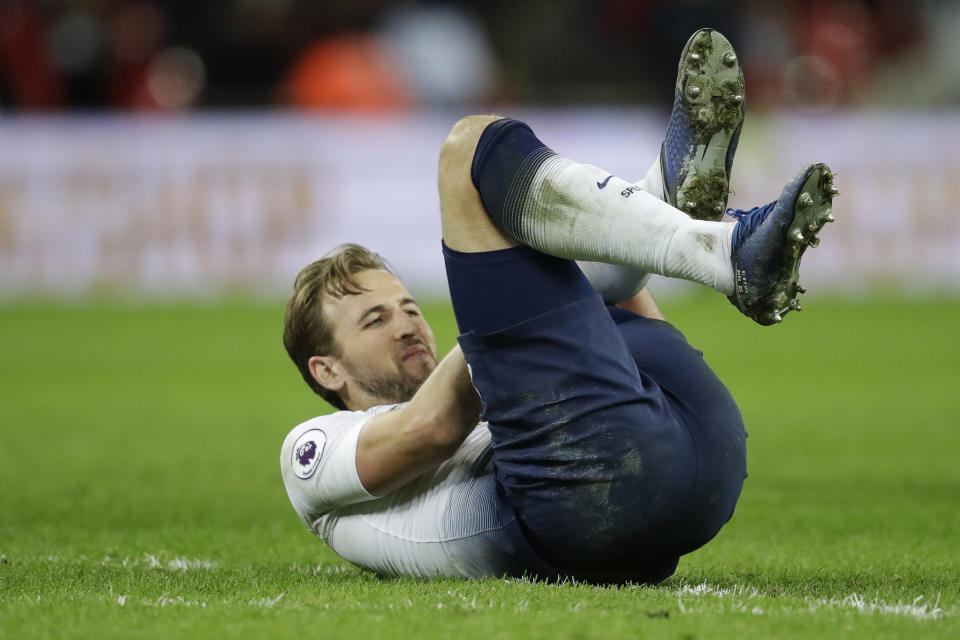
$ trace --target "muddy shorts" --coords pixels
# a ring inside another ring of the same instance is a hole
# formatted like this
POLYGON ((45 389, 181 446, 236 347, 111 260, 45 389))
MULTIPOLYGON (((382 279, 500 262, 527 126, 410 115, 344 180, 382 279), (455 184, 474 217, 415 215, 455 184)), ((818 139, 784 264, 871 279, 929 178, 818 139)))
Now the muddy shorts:
POLYGON ((705 544, 730 519, 746 475, 744 424, 734 400, 701 356, 672 325, 605 305, 573 261, 557 259, 524 247, 479 253, 461 253, 443 246, 448 282, 461 335, 459 340, 483 404, 482 419, 489 423, 500 510, 515 522, 514 556, 527 573, 616 582, 627 580, 657 582, 673 574, 680 556, 705 544))

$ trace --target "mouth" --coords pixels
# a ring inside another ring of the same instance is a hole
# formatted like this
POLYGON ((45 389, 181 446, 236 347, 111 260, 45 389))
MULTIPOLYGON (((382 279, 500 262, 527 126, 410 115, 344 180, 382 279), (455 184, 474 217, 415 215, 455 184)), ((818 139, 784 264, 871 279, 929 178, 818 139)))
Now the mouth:
POLYGON ((404 350, 401 356, 401 361, 407 361, 414 358, 432 355, 427 347, 422 344, 414 344, 404 350))

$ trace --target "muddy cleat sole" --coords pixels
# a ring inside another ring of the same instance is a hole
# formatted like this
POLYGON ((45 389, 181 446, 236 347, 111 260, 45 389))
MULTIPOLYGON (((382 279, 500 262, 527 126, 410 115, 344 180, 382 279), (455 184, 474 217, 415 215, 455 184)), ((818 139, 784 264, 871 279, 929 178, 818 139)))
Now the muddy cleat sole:
POLYGON ((798 295, 806 291, 799 283, 799 267, 803 254, 808 247, 816 247, 819 243, 819 233, 826 223, 833 222, 832 200, 839 193, 834 185, 834 175, 825 164, 818 164, 809 166, 786 186, 777 201, 748 211, 730 210, 731 214, 739 219, 733 233, 732 260, 735 272, 735 293, 728 298, 742 312, 763 326, 779 323, 788 312, 801 310, 798 295))
POLYGON ((691 36, 682 52, 679 64, 674 103, 666 136, 661 148, 660 162, 666 202, 698 219, 720 221, 726 208, 733 160, 745 114, 745 84, 739 60, 729 41, 720 33, 711 29, 701 29, 691 36))

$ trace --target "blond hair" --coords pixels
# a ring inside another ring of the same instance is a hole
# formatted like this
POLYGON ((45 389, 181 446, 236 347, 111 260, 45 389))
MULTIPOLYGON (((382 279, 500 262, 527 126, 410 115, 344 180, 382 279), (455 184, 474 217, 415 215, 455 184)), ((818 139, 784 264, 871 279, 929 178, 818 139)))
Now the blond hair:
POLYGON ((283 342, 288 354, 311 389, 338 409, 346 408, 338 393, 325 388, 314 379, 309 367, 309 359, 315 355, 330 355, 339 356, 339 347, 334 342, 332 328, 325 323, 322 304, 325 295, 340 299, 347 295, 355 295, 365 291, 354 276, 361 271, 375 269, 393 272, 382 257, 357 244, 348 243, 336 247, 320 259, 304 267, 298 274, 294 282, 293 293, 287 304, 284 319, 283 342))

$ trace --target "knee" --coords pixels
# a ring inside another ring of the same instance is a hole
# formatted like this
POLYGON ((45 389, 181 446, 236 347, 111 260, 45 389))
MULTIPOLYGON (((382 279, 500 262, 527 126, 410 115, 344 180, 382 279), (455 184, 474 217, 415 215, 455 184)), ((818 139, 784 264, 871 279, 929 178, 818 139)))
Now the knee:
POLYGON ((513 246, 517 244, 501 232, 490 219, 484 207, 471 175, 474 154, 481 136, 490 123, 500 120, 501 116, 469 116, 458 121, 453 127, 445 140, 440 154, 438 183, 441 209, 441 218, 444 240, 450 248, 461 251, 490 251, 513 246))
POLYGON ((455 123, 445 139, 441 149, 439 165, 441 177, 452 172, 459 174, 465 169, 469 176, 469 171, 480 136, 489 124, 502 118, 501 116, 487 115, 471 115, 460 119, 455 123))

